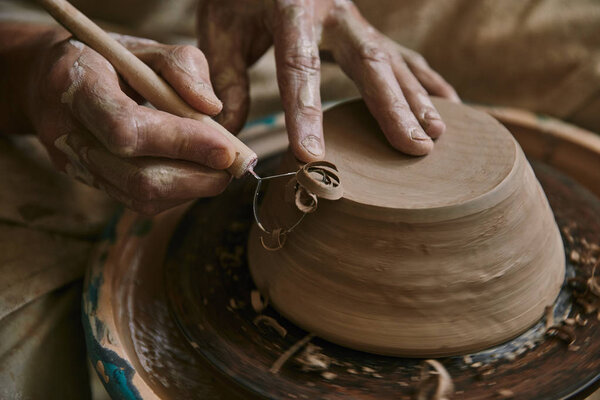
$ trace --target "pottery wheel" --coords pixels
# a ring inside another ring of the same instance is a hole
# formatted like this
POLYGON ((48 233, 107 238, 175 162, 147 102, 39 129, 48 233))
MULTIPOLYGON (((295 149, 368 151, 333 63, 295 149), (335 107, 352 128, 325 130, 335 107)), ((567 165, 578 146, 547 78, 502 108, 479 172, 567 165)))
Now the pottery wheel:
MULTIPOLYGON (((184 373, 188 381, 192 381, 197 363, 208 367, 229 386, 248 396, 273 399, 354 399, 413 398, 418 381, 420 360, 380 356, 347 349, 316 338, 312 339, 312 349, 323 363, 304 363, 296 356, 290 358, 276 375, 269 370, 282 353, 308 334, 268 307, 262 314, 272 318, 284 329, 285 335, 268 324, 254 322, 258 315, 251 305, 251 291, 255 289, 246 262, 246 242, 252 221, 251 203, 253 183, 247 180, 236 182, 220 197, 198 201, 183 217, 171 240, 164 266, 164 284, 172 318, 189 344, 186 356, 180 360, 183 365, 162 369, 165 381, 177 382, 184 373)), ((576 351, 555 338, 544 338, 543 321, 513 341, 479 353, 441 359, 453 379, 458 398, 481 399, 501 398, 502 390, 507 390, 520 399, 552 399, 581 397, 593 390, 600 380, 600 323, 594 314, 587 317, 588 325, 577 328, 576 351)), ((586 251, 581 246, 582 237, 589 243, 600 243, 600 200, 566 176, 542 164, 534 164, 534 169, 548 197, 561 231, 569 232, 569 238, 564 237, 565 253, 586 251)), ((582 312, 581 306, 572 303, 571 289, 564 286, 555 305, 554 314, 557 319, 582 312)), ((584 266, 567 261, 567 276, 590 276, 584 266)), ((263 162, 263 174, 270 172, 279 161, 263 162)), ((152 343, 152 337, 146 345, 161 347, 162 343, 152 343)))

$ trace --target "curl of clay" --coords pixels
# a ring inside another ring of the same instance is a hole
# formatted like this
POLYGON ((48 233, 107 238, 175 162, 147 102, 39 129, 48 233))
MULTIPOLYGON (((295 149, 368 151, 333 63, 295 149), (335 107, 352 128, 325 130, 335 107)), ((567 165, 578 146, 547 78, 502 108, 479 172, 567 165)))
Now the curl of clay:
POLYGON ((300 211, 304 213, 312 213, 317 210, 318 202, 318 197, 313 193, 308 192, 305 188, 299 187, 295 194, 295 200, 294 202, 296 207, 300 211))
POLYGON ((280 336, 285 337, 287 334, 287 330, 279 324, 276 320, 271 317, 264 315, 258 315, 253 321, 253 323, 257 326, 262 323, 263 323, 273 328, 280 336))
POLYGON ((341 198, 344 193, 343 189, 337 168, 334 164, 326 161, 318 161, 305 164, 296 174, 296 180, 307 192, 315 195, 319 198, 330 200, 337 200, 341 198))
POLYGON ((277 374, 290 357, 291 357, 314 338, 315 335, 311 333, 305 336, 305 337, 298 341, 282 354, 274 363, 271 367, 270 370, 271 373, 277 374))
POLYGON ((432 359, 428 359, 423 362, 421 372, 417 400, 449 400, 454 391, 454 386, 451 378, 449 374, 442 364, 437 361, 432 359))
MULTIPOLYGON (((316 211, 318 204, 318 198, 322 198, 328 200, 339 200, 343 195, 343 189, 336 166, 332 163, 325 161, 309 162, 298 170, 292 179, 288 181, 285 187, 284 201, 288 203, 293 203, 297 209, 305 215, 316 211)), ((269 232, 265 231, 265 235, 261 235, 260 240, 264 249, 271 251, 279 250, 284 246, 288 233, 292 231, 301 221, 303 217, 296 224, 286 229, 279 227, 269 232)))
POLYGON ((269 251, 275 251, 283 248, 287 238, 287 234, 283 230, 282 228, 278 228, 273 230, 267 238, 266 240, 264 236, 259 237, 263 248, 269 251))
POLYGON ((251 304, 253 308, 256 313, 261 313, 268 305, 268 298, 264 298, 258 290, 252 290, 251 293, 251 304))

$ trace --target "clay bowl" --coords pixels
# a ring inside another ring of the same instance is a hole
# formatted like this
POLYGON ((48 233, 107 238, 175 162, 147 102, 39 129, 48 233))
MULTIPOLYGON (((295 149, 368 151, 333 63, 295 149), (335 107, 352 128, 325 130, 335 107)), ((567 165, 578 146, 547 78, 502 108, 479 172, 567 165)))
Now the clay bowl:
MULTIPOLYGON (((520 147, 506 128, 489 115, 463 105, 436 99, 435 104, 447 125, 447 132, 437 140, 433 152, 425 157, 405 156, 391 147, 364 104, 358 101, 341 104, 328 111, 324 118, 327 158, 338 167, 344 189, 344 196, 338 201, 320 200, 316 212, 307 215, 299 226, 289 234, 284 247, 276 251, 267 251, 261 244, 261 232, 255 225, 248 240, 249 264, 255 284, 280 313, 304 329, 332 342, 356 349, 385 355, 419 357, 446 356, 477 351, 508 340, 520 334, 540 319, 546 306, 554 302, 564 278, 565 262, 561 237, 544 193, 520 147)), ((301 214, 285 197, 286 179, 270 184, 261 207, 261 218, 267 227, 289 227, 301 214)), ((286 171, 297 169, 297 163, 288 155, 279 169, 286 171)))

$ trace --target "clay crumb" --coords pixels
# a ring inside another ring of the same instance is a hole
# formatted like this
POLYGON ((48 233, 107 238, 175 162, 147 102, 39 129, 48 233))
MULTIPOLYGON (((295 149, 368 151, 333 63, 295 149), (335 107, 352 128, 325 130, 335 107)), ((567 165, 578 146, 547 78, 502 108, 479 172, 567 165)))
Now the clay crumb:
POLYGON ((373 373, 372 376, 375 378, 379 378, 379 379, 383 378, 383 376, 377 373, 373 373))
POLYGON ((576 297, 576 302, 583 307, 584 313, 585 314, 590 314, 597 311, 598 309, 598 304, 600 301, 589 301, 586 299, 582 297, 576 297))
POLYGON ((600 297, 600 286, 599 277, 595 277, 596 269, 599 263, 596 263, 593 268, 593 270, 591 276, 587 281, 587 285, 590 292, 594 295, 598 297, 600 297))
POLYGON ((571 327, 563 325, 555 325, 546 330, 546 335, 552 337, 557 337, 568 345, 571 346, 575 342, 576 338, 575 332, 571 327))
POLYGON ((491 364, 487 364, 480 367, 477 371, 477 376, 481 379, 486 379, 488 378, 495 373, 495 369, 491 364))
POLYGON ((463 362, 466 364, 471 364, 473 363, 472 359, 469 355, 465 355, 464 357, 463 355, 463 362))
POLYGON ((550 329, 551 327, 555 325, 554 320, 553 309, 553 305, 550 305, 546 306, 544 311, 545 319, 545 326, 546 330, 550 329))
POLYGON ((347 369, 347 372, 351 374, 358 374, 358 371, 352 368, 348 368, 350 369, 347 369))
POLYGON ((376 372, 375 370, 369 367, 363 366, 362 365, 361 369, 363 372, 368 373, 372 373, 376 372))
POLYGON ((302 365, 302 370, 305 371, 324 370, 328 369, 331 363, 331 359, 327 356, 321 353, 322 348, 311 343, 308 343, 305 348, 303 352, 297 357, 297 361, 302 365))
POLYGON ((284 337, 287 335, 287 330, 279 324, 276 320, 271 317, 264 315, 258 315, 253 321, 253 323, 257 326, 262 323, 271 327, 281 336, 284 337))
POLYGON ((501 397, 500 398, 506 399, 513 398, 514 396, 514 392, 508 389, 501 389, 497 390, 497 394, 501 397))
POLYGON ((252 290, 250 295, 251 299, 251 304, 253 308, 256 313, 261 313, 268 305, 268 300, 267 298, 262 296, 260 292, 257 290, 252 290))
POLYGON ((326 372, 322 372, 321 376, 325 379, 329 380, 333 380, 333 379, 337 378, 337 374, 334 373, 329 371, 324 371, 326 372))
POLYGON ((470 365, 472 368, 476 368, 476 369, 481 367, 484 364, 481 362, 477 362, 475 363, 474 363, 470 365))
POLYGON ((229 306, 234 310, 239 308, 239 306, 235 299, 234 298, 230 298, 229 301, 229 306))
POLYGON ((585 320, 578 312, 575 317, 575 322, 580 326, 586 326, 588 322, 586 318, 585 320))
POLYGON ((570 260, 574 263, 579 263, 581 259, 580 255, 576 250, 572 250, 570 254, 570 260))

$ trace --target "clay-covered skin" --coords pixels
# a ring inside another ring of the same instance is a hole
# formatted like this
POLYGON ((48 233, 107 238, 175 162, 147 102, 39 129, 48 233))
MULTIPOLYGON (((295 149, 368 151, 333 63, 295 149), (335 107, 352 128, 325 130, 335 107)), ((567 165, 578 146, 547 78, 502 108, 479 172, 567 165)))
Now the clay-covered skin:
MULTIPOLYGON (((71 38, 64 29, 15 23, 1 26, 0 52, 7 57, 0 67, 12 80, 2 82, 2 96, 20 112, 9 115, 5 109, 0 119, 2 132, 36 132, 58 169, 90 185, 100 188, 132 209, 148 214, 153 214, 195 198, 215 195, 224 190, 231 178, 224 170, 233 162, 235 154, 231 143, 212 127, 201 121, 179 117, 138 104, 142 99, 120 78, 109 62, 84 44, 71 38)), ((167 46, 151 40, 115 35, 117 39, 164 78, 186 102, 202 113, 215 116, 223 106, 212 90, 206 60, 200 50, 191 46, 167 46)))
POLYGON ((445 125, 427 94, 432 94, 456 101, 460 101, 453 88, 438 74, 430 68, 422 56, 397 44, 373 28, 361 15, 350 0, 200 0, 198 14, 199 45, 208 59, 212 80, 216 93, 223 102, 223 110, 218 119, 229 131, 238 132, 243 125, 249 109, 249 84, 247 70, 273 43, 275 50, 278 82, 292 150, 299 160, 306 162, 322 159, 325 155, 320 94, 320 51, 336 61, 357 86, 370 110, 377 120, 391 145, 401 151, 413 155, 422 155, 431 151, 434 144, 432 140, 443 133, 445 125))

